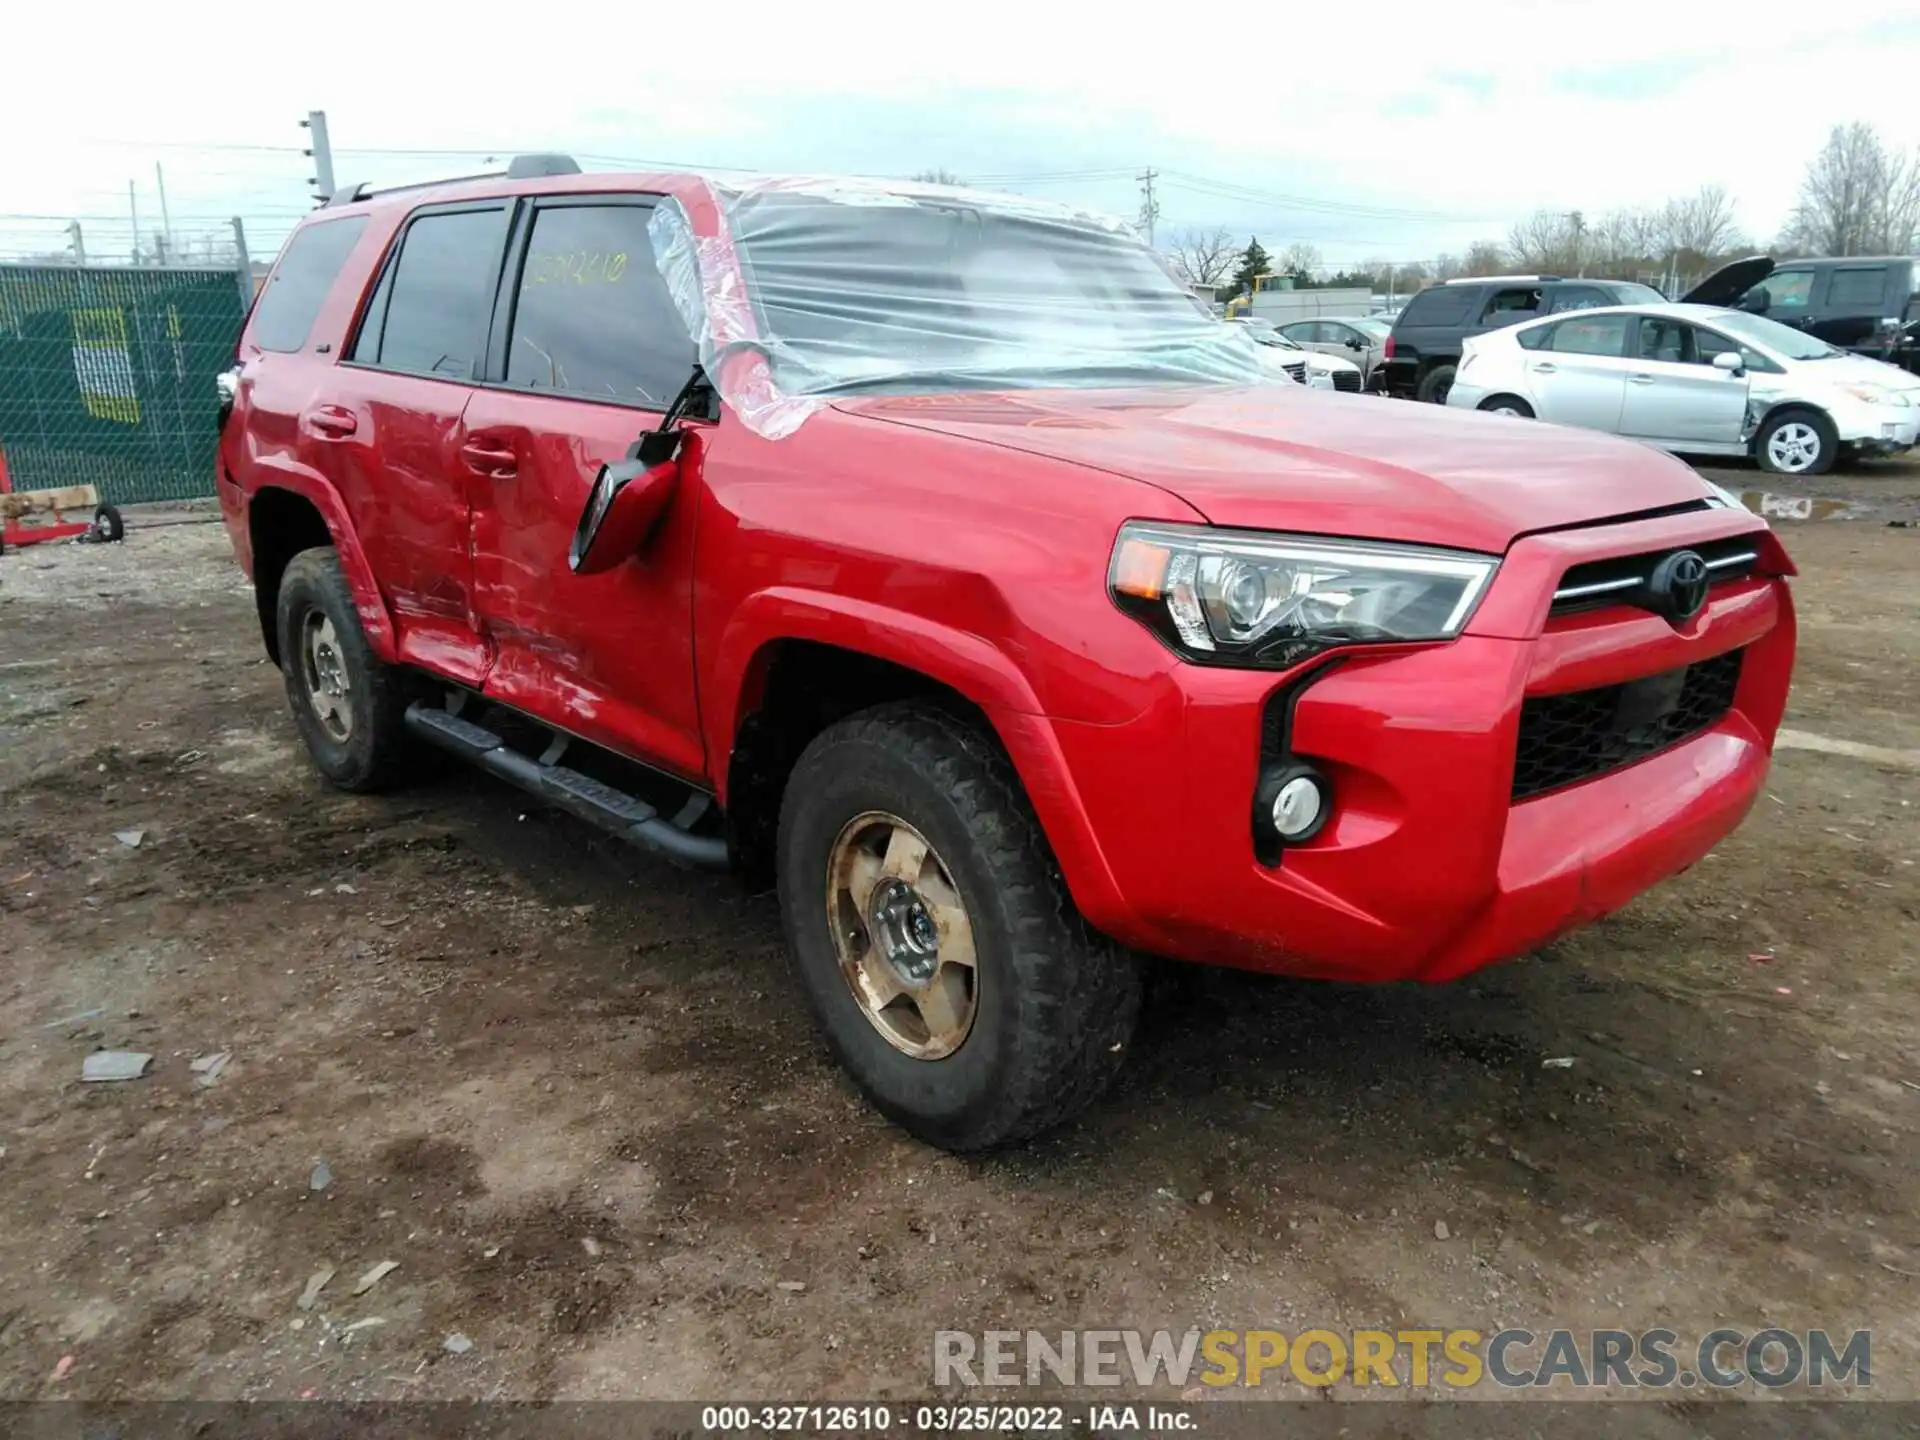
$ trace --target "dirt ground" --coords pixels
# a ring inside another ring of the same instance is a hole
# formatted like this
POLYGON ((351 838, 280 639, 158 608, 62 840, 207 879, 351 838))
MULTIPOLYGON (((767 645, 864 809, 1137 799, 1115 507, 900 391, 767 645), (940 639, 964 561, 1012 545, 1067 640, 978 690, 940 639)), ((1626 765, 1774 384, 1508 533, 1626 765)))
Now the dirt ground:
POLYGON ((46 546, 0 557, 0 1398, 872 1398, 925 1396, 936 1328, 1476 1326, 1873 1328, 1875 1393, 1920 1396, 1920 853, 1913 762, 1920 745, 1920 530, 1920 467, 1863 467, 1822 483, 1869 518, 1782 525, 1800 566, 1801 660, 1789 724, 1799 733, 1906 751, 1869 758, 1785 748, 1754 817, 1699 867, 1586 933, 1452 987, 1356 989, 1193 971, 1159 995, 1121 1086, 1082 1120, 1020 1153, 970 1162, 927 1150, 872 1114, 832 1066, 786 970, 774 904, 725 878, 685 876, 457 768, 386 799, 332 794, 308 770, 221 527, 182 513, 137 517, 123 547, 46 546), (100 1046, 153 1052, 144 1079, 83 1086, 82 1059, 100 1046), (308 1311, 295 1298, 326 1267, 337 1272, 308 1311), (355 1281, 382 1260, 398 1266, 358 1296, 355 1281), (189 1062, 231 1056, 209 1085, 189 1062))

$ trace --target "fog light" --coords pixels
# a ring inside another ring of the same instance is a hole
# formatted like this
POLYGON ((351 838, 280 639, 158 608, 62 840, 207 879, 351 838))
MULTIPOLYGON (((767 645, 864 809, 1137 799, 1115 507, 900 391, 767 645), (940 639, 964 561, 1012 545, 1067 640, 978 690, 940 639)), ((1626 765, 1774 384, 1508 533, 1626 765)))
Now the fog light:
POLYGON ((1254 798, 1255 854, 1266 864, 1278 863, 1280 847, 1302 844, 1317 835, 1331 817, 1332 789, 1324 776, 1310 765, 1297 760, 1270 766, 1263 775, 1254 798))
POLYGON ((1305 775, 1299 775, 1283 783, 1275 795, 1271 811, 1274 828, 1282 840, 1293 841, 1311 832, 1319 823, 1324 802, 1321 785, 1316 779, 1305 775))

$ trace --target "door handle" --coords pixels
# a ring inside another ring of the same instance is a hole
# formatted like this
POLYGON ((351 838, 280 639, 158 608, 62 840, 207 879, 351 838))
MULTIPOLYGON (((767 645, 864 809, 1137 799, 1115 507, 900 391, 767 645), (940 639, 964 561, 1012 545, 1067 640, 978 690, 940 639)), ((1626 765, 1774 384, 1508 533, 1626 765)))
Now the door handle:
POLYGON ((471 437, 460 445, 460 454, 469 467, 479 474, 499 479, 512 477, 517 471, 517 456, 512 447, 503 442, 471 437))
POLYGON ((308 413, 306 419, 308 428, 316 435, 325 439, 343 439, 351 436, 357 431, 357 421, 353 412, 345 407, 334 405, 323 405, 308 413))
POLYGON ((1630 383, 1642 385, 1652 384, 1655 377, 1649 374, 1643 373, 1635 373, 1628 376, 1630 383))
POLYGON ((1541 362, 1534 364, 1531 368, 1535 373, 1546 374, 1550 374, 1557 373, 1557 366, 1548 362, 1541 362))

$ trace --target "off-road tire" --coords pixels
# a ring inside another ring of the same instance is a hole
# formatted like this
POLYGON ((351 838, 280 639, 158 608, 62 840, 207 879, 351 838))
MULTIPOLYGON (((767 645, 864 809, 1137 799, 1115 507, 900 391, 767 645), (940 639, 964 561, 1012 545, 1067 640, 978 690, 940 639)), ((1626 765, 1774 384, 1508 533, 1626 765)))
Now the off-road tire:
POLYGON ((974 1152, 1023 1141, 1065 1120, 1097 1097, 1119 1071, 1141 1008, 1142 962, 1089 928, 1075 910, 1048 843, 1007 760, 992 739, 959 717, 911 701, 865 710, 826 729, 804 749, 785 787, 777 840, 779 898, 787 941, 803 988, 834 1054, 877 1108, 917 1137, 951 1151, 974 1152), (939 1060, 916 1059, 893 1047, 868 1019, 843 975, 827 907, 829 856, 844 825, 869 810, 891 812, 924 834, 949 871, 971 919, 977 962, 975 1019, 959 1049, 939 1060))
POLYGON ((1831 469, 1839 453, 1837 432, 1832 422, 1824 413, 1809 407, 1789 407, 1767 417, 1752 441, 1754 459, 1763 471, 1797 478, 1822 475, 1831 469), (1776 432, 1790 425, 1805 425, 1819 438, 1819 453, 1812 463, 1796 470, 1783 468, 1772 456, 1769 446, 1776 432))
POLYGON ((411 696, 406 674, 380 662, 370 649, 336 552, 329 547, 302 550, 288 564, 281 579, 276 615, 281 666, 292 714, 315 766, 332 785, 352 792, 372 792, 394 787, 402 777, 411 754, 404 723, 405 708, 411 696), (343 741, 326 731, 312 706, 302 655, 304 629, 308 616, 317 612, 331 621, 348 681, 353 721, 343 741))
POLYGON ((1421 376, 1416 387, 1416 397, 1419 401, 1444 405, 1455 378, 1457 367, 1452 364, 1440 364, 1432 367, 1421 376))

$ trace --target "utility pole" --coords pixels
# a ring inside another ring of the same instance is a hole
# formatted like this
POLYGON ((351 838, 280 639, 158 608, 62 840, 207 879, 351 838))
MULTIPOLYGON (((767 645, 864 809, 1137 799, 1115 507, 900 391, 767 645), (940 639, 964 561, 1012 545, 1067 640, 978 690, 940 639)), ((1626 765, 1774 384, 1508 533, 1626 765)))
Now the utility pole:
POLYGON ((172 260, 173 244, 162 166, 156 161, 156 178, 162 222, 162 239, 159 249, 159 259, 161 264, 168 264, 172 260))
POLYGON ((240 289, 242 313, 249 313, 254 299, 254 292, 251 262, 242 217, 236 216, 231 219, 236 257, 237 276, 240 289))
POLYGON ((1150 247, 1154 244, 1156 222, 1160 212, 1154 190, 1157 173, 1151 166, 1135 178, 1142 184, 1142 201, 1140 212, 1139 224, 1150 247))
POLYGON ((81 224, 76 218, 67 227, 76 266, 83 267, 87 264, 81 224))
POLYGON ((302 152, 313 160, 314 174, 310 179, 317 203, 324 204, 331 199, 335 191, 335 182, 326 115, 323 110, 312 110, 300 125, 310 131, 311 146, 302 152))
POLYGON ((140 231, 134 180, 129 179, 128 189, 131 225, 131 263, 137 266, 139 262, 139 241, 140 231))

